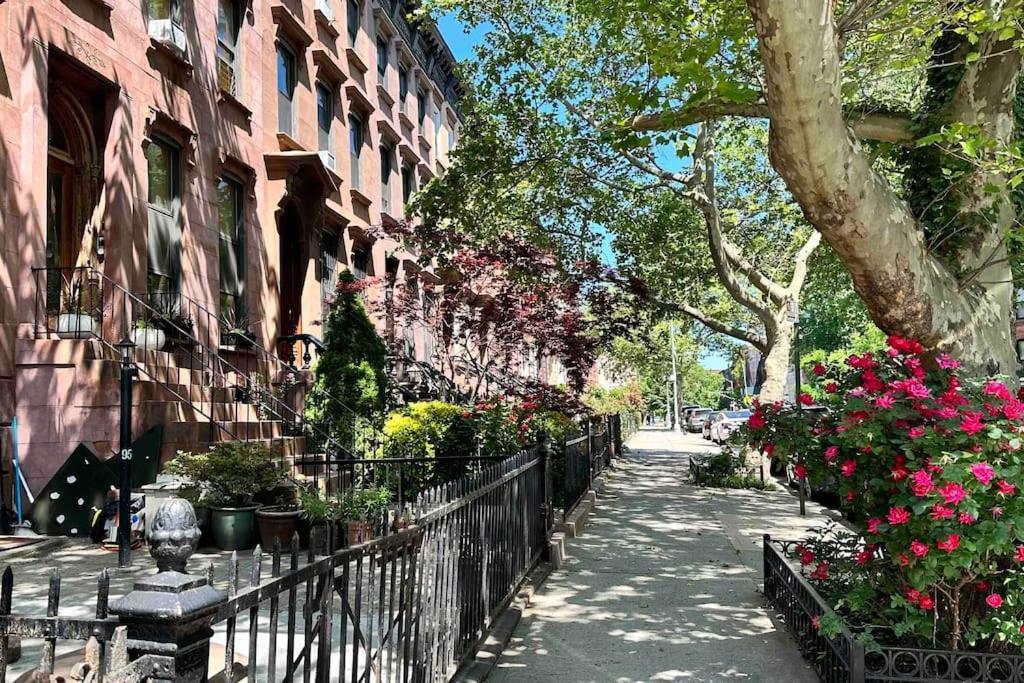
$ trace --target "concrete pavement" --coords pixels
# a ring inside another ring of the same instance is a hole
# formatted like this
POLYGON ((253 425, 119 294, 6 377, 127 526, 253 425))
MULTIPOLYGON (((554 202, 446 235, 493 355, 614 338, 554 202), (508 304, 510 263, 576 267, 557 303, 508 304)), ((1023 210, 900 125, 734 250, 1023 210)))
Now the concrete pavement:
POLYGON ((800 537, 810 526, 824 523, 832 513, 810 502, 807 517, 799 518, 796 498, 783 490, 766 493, 697 488, 687 484, 689 455, 717 449, 697 436, 645 429, 632 437, 627 459, 618 461, 587 530, 570 544, 568 566, 551 574, 532 601, 488 681, 506 683, 553 681, 560 683, 659 681, 762 681, 796 683, 817 681, 788 636, 766 613, 760 593, 762 534, 767 532, 779 537, 800 537))

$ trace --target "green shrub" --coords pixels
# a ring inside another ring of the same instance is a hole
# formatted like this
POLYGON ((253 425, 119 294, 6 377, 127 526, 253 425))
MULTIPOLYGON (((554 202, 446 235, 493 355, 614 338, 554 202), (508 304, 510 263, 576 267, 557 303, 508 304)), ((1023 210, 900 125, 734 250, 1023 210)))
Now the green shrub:
POLYGON ((774 485, 768 480, 762 482, 760 475, 747 462, 746 457, 740 448, 732 448, 726 447, 720 452, 699 461, 699 465, 694 471, 694 483, 699 486, 722 488, 765 490, 774 490, 774 485))
POLYGON ((181 452, 164 467, 167 472, 185 478, 199 489, 201 499, 213 506, 236 507, 248 506, 257 503, 271 503, 281 496, 279 491, 287 485, 286 473, 276 462, 277 451, 266 444, 255 442, 235 441, 212 444, 206 452, 181 452))
POLYGON ((335 299, 325 320, 325 348, 314 368, 315 381, 306 401, 306 417, 312 423, 322 425, 335 440, 346 448, 358 447, 357 436, 366 434, 369 425, 374 424, 385 411, 388 393, 388 379, 386 370, 387 350, 368 315, 359 296, 360 286, 349 272, 340 273, 335 299))
POLYGON ((387 487, 382 486, 373 488, 348 490, 337 499, 336 506, 336 518, 345 521, 360 521, 377 520, 384 516, 389 510, 391 501, 391 493, 387 487))

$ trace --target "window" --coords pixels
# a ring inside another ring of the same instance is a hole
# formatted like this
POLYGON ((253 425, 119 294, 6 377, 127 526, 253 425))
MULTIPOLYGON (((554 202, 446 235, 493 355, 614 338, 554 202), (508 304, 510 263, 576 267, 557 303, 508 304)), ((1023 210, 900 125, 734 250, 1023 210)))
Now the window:
POLYGON ((182 14, 182 0, 148 0, 147 5, 148 33, 152 38, 165 44, 169 45, 182 52, 186 50, 186 41, 183 27, 182 14))
POLYGON ((290 135, 293 131, 294 109, 294 95, 296 83, 296 59, 293 51, 280 41, 277 45, 277 78, 278 100, 278 130, 290 135))
POLYGON ((455 150, 456 142, 456 135, 455 126, 453 122, 449 122, 448 127, 448 152, 450 153, 455 150))
POLYGON ((361 8, 358 0, 347 0, 347 25, 348 41, 349 47, 355 47, 361 22, 360 17, 361 8))
POLYGON ((385 83, 388 63, 388 43, 386 39, 382 37, 378 37, 376 42, 377 56, 377 60, 378 82, 382 84, 385 83))
POLYGON ((222 177, 218 182, 218 208, 220 283, 220 315, 222 323, 229 327, 244 327, 245 309, 244 296, 247 264, 245 244, 244 198, 242 184, 228 177, 222 177))
POLYGON ((218 5, 217 30, 217 46, 218 84, 221 90, 235 96, 239 95, 238 42, 241 14, 237 0, 219 0, 218 5))
POLYGON ((409 86, 409 75, 407 67, 403 66, 399 66, 399 92, 400 108, 403 113, 407 113, 407 105, 409 86))
POLYGON ((336 161, 333 149, 333 135, 334 99, 332 91, 322 83, 317 83, 316 88, 317 99, 318 147, 320 155, 325 165, 329 168, 334 169, 336 165, 336 161))
POLYGON ((436 343, 435 334, 437 327, 435 318, 438 314, 437 295, 431 291, 426 291, 424 294, 423 306, 424 310, 424 320, 428 322, 425 327, 423 336, 424 346, 423 360, 432 365, 436 343))
POLYGON ((433 114, 434 141, 433 145, 434 149, 434 154, 439 156, 441 153, 440 145, 441 135, 441 113, 439 108, 435 105, 432 112, 433 114))
POLYGON ((334 296, 338 281, 337 256, 339 245, 339 238, 337 234, 332 232, 323 232, 320 237, 320 276, 323 320, 326 318, 330 302, 334 296))
POLYGON ((333 20, 333 11, 329 0, 316 0, 315 8, 321 12, 327 20, 333 20))
POLYGON ((415 182, 415 176, 413 168, 409 164, 404 164, 401 169, 402 192, 403 204, 409 204, 412 194, 416 191, 415 182))
POLYGON ((1016 289, 1015 296, 1015 316, 1017 320, 1024 320, 1024 288, 1016 289))
POLYGON ((422 128, 427 114, 427 97, 423 90, 418 90, 417 95, 418 122, 422 130, 422 128))
POLYGON ((368 278, 369 268, 369 253, 365 248, 355 247, 352 253, 352 274, 358 280, 362 280, 368 278))
POLYGON ((390 211, 391 190, 390 181, 393 170, 393 148, 383 144, 379 146, 380 152, 380 161, 382 208, 383 211, 390 211))
POLYGON ((180 221, 181 194, 179 172, 179 151, 177 147, 158 139, 153 139, 146 148, 148 175, 147 293, 156 304, 165 303, 158 310, 176 311, 180 279, 181 230, 180 221))
MULTIPOLYGON (((415 340, 415 330, 411 321, 406 321, 403 327, 403 344, 405 357, 411 360, 418 360, 417 351, 415 340)), ((406 284, 408 295, 408 299, 414 307, 421 303, 418 281, 414 275, 406 279, 406 284)))
POLYGON ((364 132, 362 119, 358 116, 354 114, 349 114, 348 118, 349 134, 349 146, 351 165, 352 187, 358 189, 361 187, 361 175, 360 170, 361 154, 364 143, 364 132))

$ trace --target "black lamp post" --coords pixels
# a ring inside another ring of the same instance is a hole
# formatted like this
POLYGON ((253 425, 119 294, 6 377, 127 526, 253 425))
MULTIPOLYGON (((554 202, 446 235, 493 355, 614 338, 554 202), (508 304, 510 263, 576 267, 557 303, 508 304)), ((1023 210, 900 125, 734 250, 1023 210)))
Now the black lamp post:
POLYGON ((119 490, 118 530, 117 532, 119 567, 123 569, 130 568, 132 563, 131 550, 131 510, 132 474, 131 470, 133 457, 132 444, 132 386, 136 370, 133 360, 136 345, 126 333, 126 337, 116 344, 121 356, 120 378, 121 386, 120 417, 119 490))
MULTIPOLYGON (((799 334, 800 319, 798 303, 794 300, 789 300, 787 307, 787 319, 793 323, 793 344, 795 371, 794 376, 795 405, 798 416, 802 416, 802 405, 800 398, 802 390, 801 383, 801 360, 799 334)), ((799 477, 798 485, 799 489, 799 512, 801 516, 806 516, 806 474, 799 477)))

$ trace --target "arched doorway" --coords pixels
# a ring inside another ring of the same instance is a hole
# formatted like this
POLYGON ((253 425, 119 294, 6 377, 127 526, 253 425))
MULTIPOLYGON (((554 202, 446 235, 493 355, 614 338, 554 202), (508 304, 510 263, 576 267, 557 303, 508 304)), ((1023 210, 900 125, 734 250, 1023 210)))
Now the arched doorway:
MULTIPOLYGON (((294 202, 289 202, 283 209, 278 220, 280 277, 279 294, 281 327, 279 335, 284 337, 301 333, 302 291, 306 273, 305 244, 302 238, 302 219, 294 202)), ((282 343, 279 352, 282 357, 292 359, 294 344, 282 343)))
POLYGON ((102 166, 93 123, 88 113, 74 93, 60 83, 53 83, 49 89, 48 108, 48 133, 46 223, 47 308, 54 312, 60 305, 61 298, 72 296, 81 297, 82 282, 76 269, 95 265, 94 226, 89 225, 97 203, 102 166))

